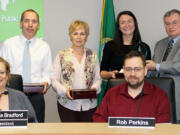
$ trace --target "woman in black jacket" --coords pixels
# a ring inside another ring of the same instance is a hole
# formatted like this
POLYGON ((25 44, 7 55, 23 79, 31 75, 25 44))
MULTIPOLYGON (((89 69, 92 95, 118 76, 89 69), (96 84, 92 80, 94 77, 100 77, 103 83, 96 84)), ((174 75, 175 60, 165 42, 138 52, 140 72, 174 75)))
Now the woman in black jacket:
POLYGON ((147 60, 151 59, 151 54, 149 46, 145 43, 141 41, 141 36, 139 31, 138 24, 136 18, 132 12, 130 11, 124 11, 120 12, 117 18, 116 23, 115 31, 115 35, 114 39, 108 42, 105 46, 103 51, 103 55, 101 63, 101 73, 100 71, 101 76, 103 79, 116 78, 115 75, 117 73, 122 69, 124 60, 124 56, 128 53, 133 50, 137 50, 141 52, 145 55, 146 59, 147 60))

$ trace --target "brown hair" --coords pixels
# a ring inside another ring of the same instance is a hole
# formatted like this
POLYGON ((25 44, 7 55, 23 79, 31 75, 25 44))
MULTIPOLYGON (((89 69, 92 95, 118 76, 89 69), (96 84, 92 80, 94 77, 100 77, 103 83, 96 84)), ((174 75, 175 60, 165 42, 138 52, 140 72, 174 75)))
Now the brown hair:
POLYGON ((141 58, 144 68, 146 65, 146 61, 145 57, 141 52, 137 51, 131 51, 131 52, 125 55, 124 60, 124 65, 126 60, 134 57, 138 57, 141 58))
POLYGON ((31 9, 28 9, 24 11, 21 15, 21 20, 20 21, 22 22, 24 18, 24 14, 27 12, 32 12, 36 14, 38 18, 38 23, 39 21, 39 15, 35 10, 31 9))
POLYGON ((8 62, 1 57, 0 58, 0 62, 4 64, 5 68, 6 71, 5 71, 9 79, 10 77, 10 66, 8 62))

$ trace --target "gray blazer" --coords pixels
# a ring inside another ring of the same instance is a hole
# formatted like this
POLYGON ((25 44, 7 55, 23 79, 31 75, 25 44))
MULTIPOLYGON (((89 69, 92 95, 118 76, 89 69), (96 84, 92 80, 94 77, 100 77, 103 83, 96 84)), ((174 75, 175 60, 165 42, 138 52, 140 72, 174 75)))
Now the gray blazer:
POLYGON ((32 106, 29 100, 23 92, 9 88, 7 88, 8 92, 9 100, 9 110, 28 110, 28 120, 31 122, 37 122, 37 120, 36 115, 32 106))
MULTIPOLYGON (((176 104, 177 120, 180 120, 180 39, 174 44, 172 49, 167 58, 166 61, 162 62, 163 57, 165 53, 166 49, 168 45, 168 37, 167 37, 163 39, 157 42, 157 43, 154 50, 154 55, 152 59, 157 63, 161 64, 160 65, 159 75, 163 77, 163 76, 168 77, 174 78, 173 79, 175 83, 175 90, 176 104)), ((158 73, 157 72, 153 72, 152 71, 151 76, 157 76, 158 73)))

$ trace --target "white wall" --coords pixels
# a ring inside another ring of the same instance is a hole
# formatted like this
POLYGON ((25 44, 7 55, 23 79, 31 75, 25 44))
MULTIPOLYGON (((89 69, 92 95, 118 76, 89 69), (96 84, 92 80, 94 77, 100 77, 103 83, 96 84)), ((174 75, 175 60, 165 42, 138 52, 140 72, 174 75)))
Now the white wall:
POLYGON ((45 40, 49 42, 51 46, 53 55, 57 54, 58 50, 68 48, 71 44, 71 43, 69 39, 68 30, 69 26, 72 22, 74 20, 78 19, 86 21, 89 24, 90 28, 90 33, 86 46, 92 49, 97 50, 98 50, 99 38, 99 30, 100 22, 101 16, 100 18, 101 8, 101 0, 46 0, 44 1, 45 17, 45 40))
MULTIPOLYGON (((45 40, 50 44, 52 51, 53 58, 57 54, 58 50, 64 49, 71 45, 68 34, 68 28, 71 22, 76 19, 80 19, 85 21, 89 23, 90 27, 90 35, 87 42, 86 46, 90 48, 98 51, 100 29, 101 13, 102 0, 44 0, 45 18, 45 40)), ((166 36, 162 19, 165 12, 173 8, 180 8, 180 1, 178 0, 119 0, 114 0, 115 13, 117 17, 117 15, 120 11, 125 10, 130 10, 134 13, 137 18, 139 25, 140 30, 143 41, 150 45, 152 52, 156 42, 160 39, 166 36)), ((58 122, 59 118, 57 113, 56 100, 55 93, 50 89, 46 95, 46 122, 58 122)))

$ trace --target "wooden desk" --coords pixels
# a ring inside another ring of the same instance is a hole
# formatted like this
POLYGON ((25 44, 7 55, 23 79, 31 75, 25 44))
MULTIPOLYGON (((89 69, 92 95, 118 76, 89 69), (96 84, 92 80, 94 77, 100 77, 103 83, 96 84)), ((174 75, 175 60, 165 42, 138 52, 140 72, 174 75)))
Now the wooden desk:
POLYGON ((7 134, 22 135, 180 135, 180 125, 168 124, 157 124, 155 129, 147 129, 127 128, 109 128, 107 127, 107 123, 38 123, 36 124, 30 124, 29 123, 28 128, 1 128, 0 131, 0 135, 3 134, 3 135, 7 134))

